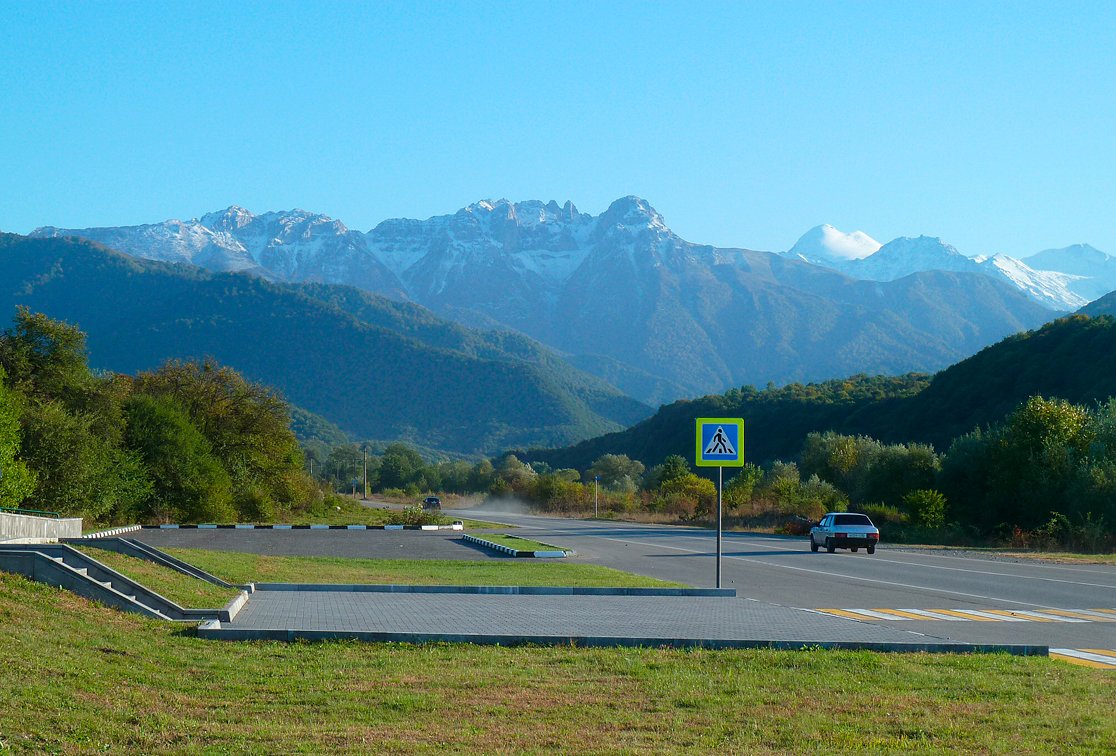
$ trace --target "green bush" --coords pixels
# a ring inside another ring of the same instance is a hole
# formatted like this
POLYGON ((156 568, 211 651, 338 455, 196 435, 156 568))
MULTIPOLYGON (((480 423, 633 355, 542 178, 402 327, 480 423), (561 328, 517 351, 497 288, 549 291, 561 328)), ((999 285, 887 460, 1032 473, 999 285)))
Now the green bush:
POLYGON ((919 489, 910 492, 903 497, 904 506, 913 517, 915 522, 921 526, 930 529, 939 529, 945 524, 947 501, 944 495, 937 490, 929 489, 919 489))

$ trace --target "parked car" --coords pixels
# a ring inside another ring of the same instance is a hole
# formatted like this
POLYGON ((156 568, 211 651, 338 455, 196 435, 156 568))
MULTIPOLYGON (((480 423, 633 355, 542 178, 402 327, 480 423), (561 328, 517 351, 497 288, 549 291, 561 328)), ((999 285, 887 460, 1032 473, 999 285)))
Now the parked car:
POLYGON ((879 530, 865 514, 832 512, 826 514, 819 523, 810 530, 810 546, 812 552, 817 552, 823 545, 828 553, 832 553, 838 548, 846 548, 856 553, 860 547, 865 547, 869 554, 873 554, 879 541, 879 530))
POLYGON ((428 496, 423 501, 422 508, 425 510, 440 510, 441 506, 440 498, 436 496, 428 496))

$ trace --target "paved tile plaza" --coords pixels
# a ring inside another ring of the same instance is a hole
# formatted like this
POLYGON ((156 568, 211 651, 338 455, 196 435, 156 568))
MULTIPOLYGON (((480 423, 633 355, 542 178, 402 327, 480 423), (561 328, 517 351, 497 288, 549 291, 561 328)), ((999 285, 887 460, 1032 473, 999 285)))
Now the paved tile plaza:
POLYGON ((640 638, 651 644, 679 639, 698 639, 714 641, 765 641, 847 643, 941 644, 956 645, 956 641, 749 600, 712 597, 550 596, 443 594, 434 593, 402 594, 337 591, 261 591, 257 591, 233 622, 223 624, 226 630, 302 630, 319 632, 544 637, 640 638))

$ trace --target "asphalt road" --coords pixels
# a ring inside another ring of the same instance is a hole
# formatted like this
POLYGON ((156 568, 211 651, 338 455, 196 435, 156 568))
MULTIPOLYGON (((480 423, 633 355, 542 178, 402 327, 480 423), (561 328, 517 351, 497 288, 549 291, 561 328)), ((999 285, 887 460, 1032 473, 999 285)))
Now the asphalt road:
MULTIPOLYGON (((1105 613, 1061 615, 1049 611, 1116 609, 1116 567, 1027 562, 882 544, 871 557, 864 552, 811 553, 807 539, 726 532, 722 549, 722 586, 736 588, 740 601, 749 599, 806 610, 827 610, 833 616, 971 643, 1028 643, 1059 647, 1116 649, 1116 612, 1107 622, 1105 613), (946 610, 932 619, 916 611, 946 610), (856 610, 898 610, 906 614, 874 611, 879 617, 856 610), (949 614, 956 610, 985 612, 981 614, 949 614)), ((704 529, 565 519, 474 509, 455 514, 516 524, 521 535, 578 551, 577 559, 695 586, 715 585, 716 532, 704 529)))

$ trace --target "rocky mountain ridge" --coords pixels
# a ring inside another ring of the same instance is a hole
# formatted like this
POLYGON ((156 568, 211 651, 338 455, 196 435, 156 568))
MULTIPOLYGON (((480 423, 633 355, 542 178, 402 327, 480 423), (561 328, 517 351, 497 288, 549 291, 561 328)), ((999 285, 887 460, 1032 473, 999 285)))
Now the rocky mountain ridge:
POLYGON ((871 237, 823 229, 822 237, 846 262, 824 266, 767 252, 693 244, 673 234, 661 215, 643 199, 631 196, 616 200, 598 217, 581 212, 570 202, 487 200, 429 220, 389 219, 364 235, 327 216, 300 211, 254 215, 236 206, 194 220, 125 228, 38 229, 34 236, 77 236, 100 242, 134 256, 251 273, 279 282, 343 283, 398 299, 408 298, 464 325, 517 330, 563 352, 571 362, 599 374, 630 395, 652 404, 747 383, 814 380, 866 371, 891 373, 941 368, 1012 332, 1040 324, 1055 314, 1026 297, 1015 283, 959 263, 960 271, 917 270, 901 276, 904 257, 892 242, 874 251, 871 237), (893 254, 898 259, 889 271, 879 264, 893 254))

